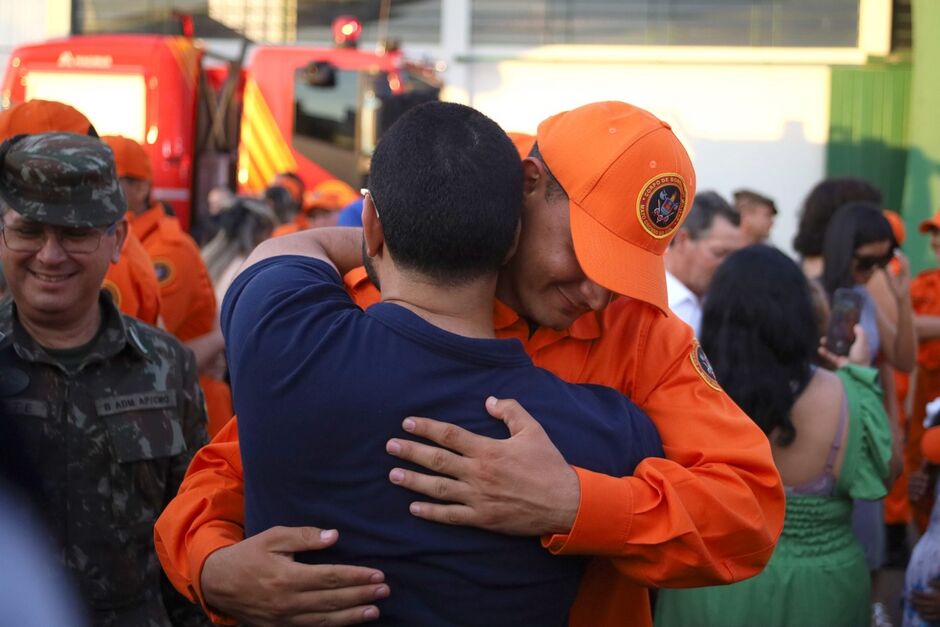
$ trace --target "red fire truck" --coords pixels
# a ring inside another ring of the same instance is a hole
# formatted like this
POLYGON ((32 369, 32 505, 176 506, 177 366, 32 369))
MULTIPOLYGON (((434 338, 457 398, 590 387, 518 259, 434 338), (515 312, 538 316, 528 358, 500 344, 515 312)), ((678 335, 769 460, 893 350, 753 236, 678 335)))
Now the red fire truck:
POLYGON ((296 171, 309 187, 335 177, 358 189, 367 173, 372 150, 385 129, 410 106, 439 98, 440 84, 436 70, 430 65, 411 62, 395 48, 370 52, 353 47, 361 26, 353 18, 344 18, 333 24, 337 47, 255 46, 246 69, 238 61, 212 66, 212 57, 197 40, 187 36, 131 35, 74 36, 14 49, 0 89, 0 107, 34 99, 58 100, 74 106, 89 118, 100 134, 120 134, 138 140, 150 154, 154 173, 153 198, 169 203, 185 226, 204 212, 208 190, 219 184, 251 192, 262 190, 279 171, 296 171))

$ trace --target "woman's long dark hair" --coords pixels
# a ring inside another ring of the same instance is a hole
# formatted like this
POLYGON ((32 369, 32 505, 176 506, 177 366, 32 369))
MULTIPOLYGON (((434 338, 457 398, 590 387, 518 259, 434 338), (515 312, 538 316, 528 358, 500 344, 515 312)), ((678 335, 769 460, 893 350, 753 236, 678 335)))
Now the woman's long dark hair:
POLYGON ((862 201, 872 202, 880 206, 882 201, 882 193, 865 179, 846 177, 824 179, 814 187, 805 200, 799 221, 798 230, 793 242, 794 249, 803 257, 813 257, 821 255, 826 230, 835 212, 842 206, 851 202, 862 201))
POLYGON ((854 285, 853 270, 853 260, 855 252, 859 247, 871 243, 889 241, 893 249, 897 245, 890 224, 883 214, 879 206, 870 202, 853 202, 845 205, 836 212, 826 231, 823 248, 824 269, 822 277, 822 283, 831 300, 833 293, 839 288, 849 288, 854 285))
POLYGON ((786 447, 794 440, 796 432, 790 418, 792 404, 809 382, 818 343, 817 329, 814 319, 809 285, 800 268, 782 252, 764 244, 744 248, 730 255, 717 270, 704 304, 701 334, 701 342, 713 365, 718 381, 731 397, 768 436, 777 429, 776 442, 786 447))

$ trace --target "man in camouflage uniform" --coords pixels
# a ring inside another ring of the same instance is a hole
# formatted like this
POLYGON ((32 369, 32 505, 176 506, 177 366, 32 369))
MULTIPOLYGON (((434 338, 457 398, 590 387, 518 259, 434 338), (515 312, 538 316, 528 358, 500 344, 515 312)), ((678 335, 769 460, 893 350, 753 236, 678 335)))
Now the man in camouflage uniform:
POLYGON ((207 623, 201 611, 163 584, 153 545, 153 524, 176 491, 193 453, 205 443, 205 409, 192 354, 168 334, 121 314, 100 286, 109 264, 117 260, 126 231, 125 205, 110 149, 98 139, 65 132, 13 137, 0 147, 0 254, 12 298, 0 305, 0 405, 21 435, 23 449, 39 471, 42 488, 36 496, 48 518, 62 561, 75 575, 95 626, 160 626, 207 623))

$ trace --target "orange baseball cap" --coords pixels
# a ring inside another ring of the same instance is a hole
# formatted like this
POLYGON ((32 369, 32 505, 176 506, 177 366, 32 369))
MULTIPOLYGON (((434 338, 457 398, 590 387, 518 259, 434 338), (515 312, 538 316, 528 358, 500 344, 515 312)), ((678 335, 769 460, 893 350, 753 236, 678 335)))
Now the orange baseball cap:
POLYGON ((932 217, 928 219, 921 222, 918 230, 922 233, 927 233, 933 230, 940 230, 940 209, 932 217))
POLYGON ((48 132, 70 132, 85 135, 98 136, 90 120, 75 108, 60 102, 37 99, 18 104, 0 113, 0 141, 19 134, 36 134, 48 132))
POLYGON ((883 208, 883 214, 890 224, 896 242, 900 245, 905 241, 906 235, 906 229, 902 218, 897 212, 883 208))
POLYGON ((668 124, 643 109, 621 102, 610 101, 590 104, 550 117, 539 125, 536 140, 545 164, 561 185, 569 197, 571 231, 576 255, 586 275, 597 283, 614 292, 650 303, 666 313, 668 309, 663 256, 671 240, 687 216, 696 188, 695 172, 688 154, 668 124))
POLYGON ((128 177, 148 181, 152 181, 152 170, 150 160, 142 146, 132 139, 117 135, 108 135, 101 137, 111 148, 114 153, 117 173, 118 177, 128 177))
POLYGON ((320 183, 305 197, 305 209, 310 210, 317 209, 333 211, 341 209, 360 197, 359 193, 343 181, 336 179, 330 179, 320 183))
POLYGON ((931 427, 925 431, 921 441, 921 451, 924 457, 932 464, 940 464, 940 427, 931 427))
POLYGON ((521 159, 527 158, 536 140, 535 136, 526 133, 516 132, 508 132, 507 134, 513 143, 519 154, 521 159))

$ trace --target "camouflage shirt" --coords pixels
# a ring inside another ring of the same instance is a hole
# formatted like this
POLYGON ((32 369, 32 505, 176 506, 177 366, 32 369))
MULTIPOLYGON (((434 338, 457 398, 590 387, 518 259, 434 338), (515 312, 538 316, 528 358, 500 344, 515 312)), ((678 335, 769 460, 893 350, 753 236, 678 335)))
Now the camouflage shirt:
POLYGON ((108 296, 101 296, 102 328, 78 365, 70 370, 39 345, 17 321, 15 305, 9 299, 0 305, 0 407, 22 437, 22 447, 39 472, 42 489, 36 500, 42 505, 64 564, 74 573, 95 625, 163 627, 174 624, 209 624, 202 612, 165 584, 153 547, 153 526, 162 509, 176 493, 193 453, 206 442, 206 414, 193 355, 170 335, 119 313, 108 296))

